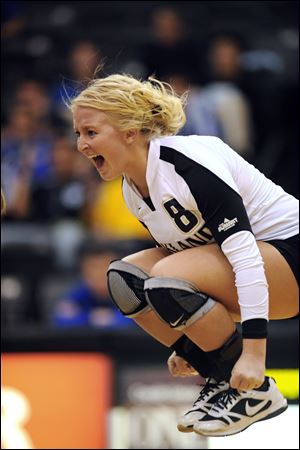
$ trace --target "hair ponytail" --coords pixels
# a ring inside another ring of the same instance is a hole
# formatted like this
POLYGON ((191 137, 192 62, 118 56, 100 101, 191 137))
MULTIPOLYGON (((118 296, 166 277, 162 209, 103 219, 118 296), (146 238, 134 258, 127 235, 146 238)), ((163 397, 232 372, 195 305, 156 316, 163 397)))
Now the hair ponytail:
POLYGON ((186 100, 186 94, 181 97, 177 96, 169 84, 160 81, 152 77, 145 81, 140 81, 129 75, 114 74, 104 78, 95 79, 76 97, 70 103, 71 110, 78 106, 95 108, 104 112, 110 116, 116 122, 116 126, 122 131, 133 129, 137 129, 151 139, 162 136, 175 135, 185 123, 186 119, 183 107, 186 100))

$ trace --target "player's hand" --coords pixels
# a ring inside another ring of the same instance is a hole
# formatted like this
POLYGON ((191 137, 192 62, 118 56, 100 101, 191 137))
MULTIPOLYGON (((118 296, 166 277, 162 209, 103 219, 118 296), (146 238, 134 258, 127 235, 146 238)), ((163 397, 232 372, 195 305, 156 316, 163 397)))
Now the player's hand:
POLYGON ((167 363, 169 371, 173 377, 182 377, 195 376, 200 374, 186 361, 181 357, 176 355, 176 351, 175 353, 174 351, 168 359, 167 363))
POLYGON ((260 387, 264 381, 265 373, 265 366, 264 359, 256 355, 242 353, 241 357, 239 359, 236 363, 232 371, 232 375, 230 381, 230 386, 240 391, 251 390, 260 387))

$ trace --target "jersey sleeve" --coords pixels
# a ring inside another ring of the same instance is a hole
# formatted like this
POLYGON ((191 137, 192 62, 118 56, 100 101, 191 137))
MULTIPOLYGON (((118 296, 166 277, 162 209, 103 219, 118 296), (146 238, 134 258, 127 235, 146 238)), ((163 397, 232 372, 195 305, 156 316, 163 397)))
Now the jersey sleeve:
POLYGON ((240 195, 224 181, 207 168, 185 156, 177 153, 176 171, 183 177, 189 188, 205 221, 215 240, 221 248, 231 265, 235 274, 235 281, 237 289, 244 337, 254 338, 265 337, 268 317, 268 286, 265 274, 263 260, 253 234, 247 213, 240 195))

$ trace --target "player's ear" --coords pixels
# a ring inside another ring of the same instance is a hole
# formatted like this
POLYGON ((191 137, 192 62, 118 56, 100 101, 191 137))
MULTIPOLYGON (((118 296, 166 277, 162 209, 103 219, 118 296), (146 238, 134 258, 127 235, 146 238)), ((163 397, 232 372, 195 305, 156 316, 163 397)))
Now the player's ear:
POLYGON ((137 137, 138 133, 138 130, 136 129, 130 129, 125 132, 125 141, 129 144, 135 141, 137 137))

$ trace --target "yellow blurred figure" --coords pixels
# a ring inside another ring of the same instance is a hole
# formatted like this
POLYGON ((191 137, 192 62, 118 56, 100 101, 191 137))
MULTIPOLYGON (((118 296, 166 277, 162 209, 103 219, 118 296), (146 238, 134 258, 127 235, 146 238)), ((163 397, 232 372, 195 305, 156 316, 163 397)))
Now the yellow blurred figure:
POLYGON ((101 184, 97 193, 95 202, 91 210, 90 217, 90 225, 93 231, 97 232, 97 231, 109 238, 114 239, 149 239, 150 236, 146 228, 142 226, 140 222, 130 213, 125 204, 122 194, 122 181, 120 177, 114 180, 107 182, 101 184))

